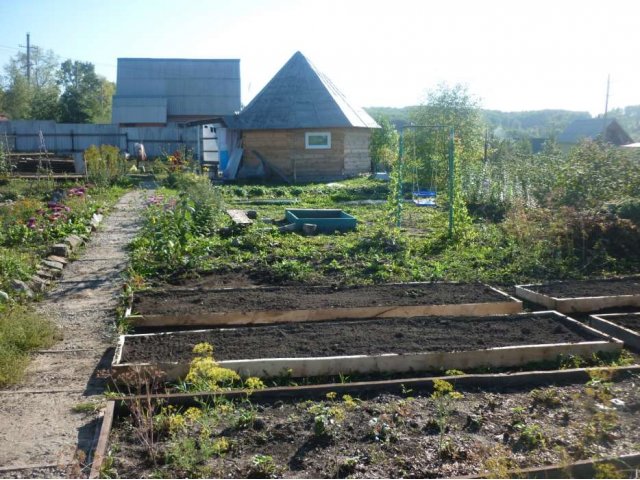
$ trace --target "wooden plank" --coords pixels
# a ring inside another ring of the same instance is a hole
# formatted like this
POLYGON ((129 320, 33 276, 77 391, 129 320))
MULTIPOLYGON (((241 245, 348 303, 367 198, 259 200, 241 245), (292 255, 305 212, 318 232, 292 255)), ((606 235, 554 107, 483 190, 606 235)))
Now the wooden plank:
MULTIPOLYGON (((511 346, 469 351, 412 353, 399 354, 389 353, 373 355, 336 356, 328 357, 274 358, 227 360, 219 361, 220 366, 234 370, 244 376, 277 377, 287 370, 292 377, 310 377, 360 373, 400 373, 446 369, 457 369, 462 370, 481 367, 514 367, 533 362, 552 361, 561 355, 574 355, 589 356, 600 351, 605 352, 620 352, 623 343, 583 324, 556 312, 537 312, 536 314, 553 314, 560 322, 571 325, 573 329, 586 331, 603 340, 588 342, 511 346)), ((168 361, 152 363, 121 364, 122 354, 127 339, 134 336, 187 335, 194 332, 165 333, 121 336, 117 346, 112 367, 112 375, 117 378, 128 372, 135 371, 142 373, 159 370, 165 372, 167 382, 184 378, 189 369, 189 362, 180 363, 168 361)))
POLYGON ((640 350, 640 333, 617 324, 615 322, 616 317, 623 315, 636 315, 640 317, 640 312, 635 313, 623 314, 608 314, 590 315, 588 319, 588 323, 595 328, 623 341, 626 346, 629 346, 637 350, 640 350))
MULTIPOLYGON (((518 313, 522 312, 522 302, 493 287, 486 286, 504 297, 505 301, 497 302, 462 304, 397 306, 354 307, 290 310, 275 310, 223 311, 200 314, 178 314, 164 315, 160 314, 140 315, 131 315, 131 309, 127 309, 125 316, 128 323, 134 327, 204 326, 220 326, 251 325, 346 319, 409 317, 418 316, 483 316, 518 313)), ((274 287, 247 287, 245 288, 215 288, 211 291, 242 291, 256 289, 269 289, 274 287)), ((411 282, 404 285, 421 285, 423 282, 411 282)), ((195 289, 183 289, 188 292, 195 289)))
POLYGON ((202 314, 148 315, 133 315, 126 317, 129 324, 134 327, 204 326, 217 326, 252 325, 350 319, 407 317, 422 316, 486 316, 503 314, 520 313, 522 309, 522 301, 507 301, 487 303, 450 305, 385 306, 371 307, 352 307, 300 310, 271 310, 249 311, 215 312, 202 314))
POLYGON ((592 312, 615 307, 640 307, 640 295, 623 295, 569 298, 558 298, 536 292, 529 288, 537 285, 516 285, 516 296, 523 299, 539 304, 558 311, 564 313, 592 312))
MULTIPOLYGON (((534 467, 523 469, 516 469, 506 472, 505 478, 531 478, 552 479, 575 478, 594 478, 596 465, 609 464, 613 464, 616 468, 631 473, 628 477, 620 477, 623 478, 638 478, 634 473, 640 465, 640 453, 631 453, 617 457, 613 457, 584 460, 568 464, 558 464, 542 467, 534 467)), ((454 478, 465 479, 491 478, 491 473, 478 475, 461 477, 454 478)))
POLYGON ((100 471, 103 462, 107 455, 108 442, 113 422, 115 409, 115 401, 108 401, 104 411, 97 445, 93 456, 93 460, 89 477, 91 479, 96 479, 100 477, 100 471))
MULTIPOLYGON (((463 388, 513 388, 528 387, 532 388, 544 385, 561 385, 582 384, 590 380, 594 372, 602 371, 612 374, 612 379, 640 373, 640 364, 630 366, 614 367, 577 368, 573 369, 492 374, 471 374, 452 376, 433 376, 357 382, 335 383, 280 387, 270 387, 252 392, 252 399, 259 400, 294 398, 324 397, 327 392, 346 393, 365 393, 400 390, 410 388, 418 388, 427 389, 432 388, 434 379, 445 380, 455 385, 456 389, 463 388)), ((205 397, 245 398, 249 391, 242 389, 208 392, 161 393, 150 396, 154 400, 165 400, 171 404, 189 404, 205 397)), ((146 400, 146 396, 139 395, 123 396, 124 401, 146 400)))
POLYGON ((244 226, 252 224, 253 220, 249 219, 246 214, 245 210, 229 209, 225 211, 231 218, 232 221, 237 225, 244 226))

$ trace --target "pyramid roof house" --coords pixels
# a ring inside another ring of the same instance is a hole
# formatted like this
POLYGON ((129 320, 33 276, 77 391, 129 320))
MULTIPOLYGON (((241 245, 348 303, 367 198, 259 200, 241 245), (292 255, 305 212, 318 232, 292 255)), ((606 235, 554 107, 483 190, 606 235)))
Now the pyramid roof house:
POLYGON ((237 122, 234 126, 247 130, 348 127, 355 128, 379 128, 374 119, 363 109, 350 103, 330 79, 316 68, 299 50, 287 62, 236 118, 237 122))
POLYGON ((224 118, 225 123, 230 130, 239 132, 243 153, 241 171, 250 176, 262 176, 273 177, 290 182, 333 181, 371 172, 371 159, 369 153, 369 146, 372 129, 380 128, 367 112, 348 101, 331 80, 321 72, 300 52, 296 52, 257 95, 239 114, 224 118))

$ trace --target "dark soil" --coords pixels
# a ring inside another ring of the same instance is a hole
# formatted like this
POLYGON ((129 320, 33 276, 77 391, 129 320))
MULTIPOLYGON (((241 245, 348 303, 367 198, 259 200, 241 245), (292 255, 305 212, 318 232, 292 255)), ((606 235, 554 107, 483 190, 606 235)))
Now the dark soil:
POLYGON ((205 288, 187 289, 170 288, 159 291, 138 292, 134 297, 133 313, 170 315, 203 313, 221 311, 294 310, 352 307, 432 305, 459 304, 498 302, 508 301, 508 298, 481 284, 430 283, 428 284, 405 284, 350 287, 312 286, 271 287, 251 289, 219 290, 209 290, 205 288))
MULTIPOLYGON (((268 402, 218 403, 196 421, 187 421, 187 427, 178 434, 159 433, 155 444, 159 458, 167 460, 154 467, 135 433, 136 429, 126 416, 116 420, 111 436, 114 467, 120 478, 262 478, 266 477, 307 478, 445 478, 484 473, 489 478, 519 478, 508 470, 620 455, 635 452, 640 441, 640 391, 634 378, 605 387, 601 384, 491 392, 464 391, 464 398, 437 402, 428 392, 412 391, 404 395, 384 393, 349 401, 340 396, 322 401, 291 400, 268 402), (204 453, 207 442, 219 441, 224 436, 229 449, 222 455, 204 453), (323 416, 325 429, 319 432, 317 418, 323 416), (181 450, 180 445, 191 446, 181 450)), ((633 468, 624 476, 615 478, 635 478, 633 468)))
POLYGON ((640 335, 640 314, 634 313, 636 314, 630 314, 613 317, 603 317, 612 322, 635 332, 640 335))
POLYGON ((569 327, 552 315, 513 315, 494 317, 421 317, 298 323, 175 333, 169 335, 133 336, 126 339, 121 362, 126 363, 136 363, 166 361, 187 362, 193 358, 193 346, 206 341, 214 346, 214 355, 217 360, 317 357, 446 351, 465 351, 507 346, 535 344, 572 343, 600 339, 587 331, 569 327))
POLYGON ((208 273, 204 273, 198 276, 189 278, 182 278, 178 277, 170 279, 166 282, 170 285, 158 285, 162 288, 166 288, 170 289, 176 286, 187 288, 239 288, 257 286, 260 282, 254 280, 249 276, 242 272, 218 272, 214 274, 208 273))
POLYGON ((574 281, 557 282, 541 285, 537 285, 526 287, 530 290, 557 298, 567 298, 590 297, 604 296, 627 295, 640 295, 640 277, 633 278, 596 280, 574 281))

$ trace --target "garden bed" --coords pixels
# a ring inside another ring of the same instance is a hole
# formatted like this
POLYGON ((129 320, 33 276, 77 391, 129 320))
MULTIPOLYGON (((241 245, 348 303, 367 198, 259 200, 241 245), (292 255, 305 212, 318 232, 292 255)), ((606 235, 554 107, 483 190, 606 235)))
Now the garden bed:
POLYGON ((627 345, 637 350, 640 350, 640 312, 636 313, 603 314, 595 315, 591 315, 588 321, 590 325, 597 329, 615 337, 621 340, 627 345))
POLYGON ((435 370, 517 366, 536 361, 555 360, 560 355, 590 355, 599 351, 611 352, 620 351, 622 343, 556 312, 540 312, 532 314, 485 317, 425 317, 296 323, 231 329, 219 329, 121 336, 112 367, 114 378, 132 369, 162 370, 168 380, 183 378, 188 371, 194 346, 205 342, 215 346, 214 354, 221 366, 235 370, 246 376, 275 377, 285 372, 294 377, 320 376, 357 373, 392 373, 435 370))
POLYGON ((475 316, 516 313, 522 310, 521 302, 494 288, 482 284, 432 283, 405 283, 350 287, 313 286, 225 288, 206 289, 201 286, 195 289, 177 288, 140 292, 134 296, 127 320, 129 324, 135 327, 198 326, 213 326, 329 320, 343 318, 383 318, 428 315, 471 315, 475 316))
POLYGON ((635 277, 614 279, 558 282, 546 284, 516 286, 516 296, 523 299, 536 303, 563 313, 584 312, 591 312, 616 307, 640 306, 640 277, 635 277))
MULTIPOLYGON (((498 386, 490 392, 455 387, 453 394, 440 386, 435 396, 433 387, 419 388, 402 392, 382 390, 363 395, 345 396, 332 392, 321 398, 306 398, 299 387, 300 397, 279 398, 276 392, 256 391, 248 402, 245 396, 219 394, 213 398, 194 397, 189 411, 168 397, 158 404, 154 423, 158 429, 152 449, 158 460, 155 466, 150 457, 150 450, 136 440, 137 427, 128 410, 110 403, 109 411, 114 413, 113 428, 109 417, 100 436, 105 453, 108 439, 113 448, 108 467, 121 478, 173 477, 260 478, 279 477, 292 478, 434 478, 483 475, 493 478, 515 478, 520 472, 536 476, 534 469, 562 465, 579 476, 580 472, 571 467, 585 464, 584 459, 622 458, 623 462, 611 461, 619 472, 636 465, 640 426, 640 395, 632 377, 615 378, 604 372, 591 372, 593 383, 561 387, 508 389, 498 386)), ((101 450, 96 455, 99 464, 104 456, 101 450)))

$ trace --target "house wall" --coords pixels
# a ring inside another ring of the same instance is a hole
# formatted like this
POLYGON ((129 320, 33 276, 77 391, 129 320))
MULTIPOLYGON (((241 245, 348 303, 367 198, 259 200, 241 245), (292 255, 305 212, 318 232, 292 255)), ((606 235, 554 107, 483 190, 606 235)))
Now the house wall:
POLYGON ((345 151, 344 166, 344 172, 345 176, 354 176, 363 173, 371 172, 371 160, 369 152, 369 145, 371 134, 370 129, 353 129, 345 132, 344 153, 345 151))
POLYGON ((310 129, 243 131, 243 145, 244 151, 243 164, 250 169, 256 168, 259 164, 259 160, 253 151, 256 151, 284 175, 296 182, 319 181, 332 181, 370 171, 371 164, 368 152, 370 134, 368 130, 360 129, 352 129, 334 128, 332 129, 310 129), (305 132, 331 132, 331 149, 305 149, 305 132))

